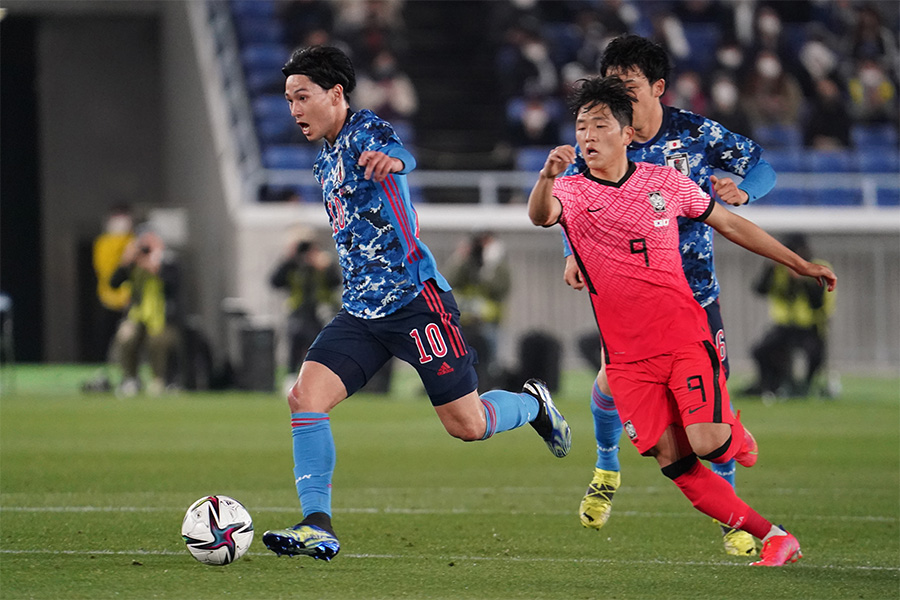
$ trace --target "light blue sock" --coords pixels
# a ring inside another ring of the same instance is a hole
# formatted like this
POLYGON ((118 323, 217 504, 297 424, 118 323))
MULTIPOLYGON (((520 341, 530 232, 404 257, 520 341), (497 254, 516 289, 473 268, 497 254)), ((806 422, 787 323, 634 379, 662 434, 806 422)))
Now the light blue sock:
POLYGON ((485 434, 482 439, 487 439, 496 433, 517 428, 533 420, 538 414, 540 407, 537 399, 528 393, 517 393, 501 390, 493 390, 481 394, 481 400, 483 405, 487 423, 485 434))
POLYGON ((596 468, 618 472, 620 468, 618 457, 619 448, 618 444, 623 428, 612 397, 602 392, 595 380, 592 391, 591 411, 594 419, 595 436, 597 443, 597 457, 596 468))
POLYGON ((331 515, 331 499, 332 477, 336 460, 335 448, 328 413, 291 413, 295 483, 304 517, 317 511, 331 515))
MULTIPOLYGON (((724 479, 735 489, 736 460, 732 459, 727 462, 719 464, 715 463, 710 463, 711 470, 724 479)), ((734 413, 733 405, 730 402, 729 407, 732 411, 734 413)))
POLYGON ((724 479, 734 488, 735 486, 735 481, 736 461, 732 459, 724 463, 719 464, 715 463, 710 463, 711 470, 724 479))

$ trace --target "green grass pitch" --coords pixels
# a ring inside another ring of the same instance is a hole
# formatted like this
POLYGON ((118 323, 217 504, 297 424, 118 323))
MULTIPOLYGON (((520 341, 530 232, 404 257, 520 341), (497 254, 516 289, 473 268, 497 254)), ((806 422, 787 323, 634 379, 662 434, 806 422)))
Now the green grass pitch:
POLYGON ((76 382, 89 371, 63 366, 18 366, 14 380, 4 372, 0 413, 0 598, 192 598, 461 599, 751 599, 900 598, 900 382, 896 379, 844 378, 844 394, 836 400, 801 399, 765 407, 758 399, 733 398, 761 446, 758 465, 738 472, 738 493, 763 515, 790 528, 802 543, 804 559, 781 569, 748 568, 748 559, 725 556, 715 524, 694 510, 668 479, 623 438, 621 487, 609 523, 600 533, 581 528, 576 512, 596 457, 588 401, 590 372, 568 372, 555 399, 573 428, 573 450, 567 458, 555 459, 530 427, 498 435, 484 443, 462 443, 445 434, 415 378, 401 369, 389 397, 360 394, 337 407, 331 417, 338 453, 334 487, 334 523, 343 547, 333 563, 273 556, 261 544, 262 531, 292 525, 300 519, 293 483, 288 410, 281 394, 226 392, 118 399, 111 395, 80 395, 76 382), (241 501, 253 516, 257 535, 247 555, 230 566, 210 568, 191 559, 179 537, 183 513, 194 500, 206 494, 227 494, 241 501))

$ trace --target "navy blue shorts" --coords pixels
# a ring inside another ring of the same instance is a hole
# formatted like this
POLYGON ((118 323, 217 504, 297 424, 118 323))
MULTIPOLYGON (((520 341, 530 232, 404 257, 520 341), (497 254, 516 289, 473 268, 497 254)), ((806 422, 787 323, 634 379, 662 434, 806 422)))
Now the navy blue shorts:
POLYGON ((707 317, 713 341, 723 367, 726 380, 730 371, 724 329, 719 300, 717 299, 704 307, 707 317))
POLYGON ((451 291, 441 291, 430 279, 422 291, 412 302, 391 314, 377 319, 363 319, 352 315, 343 309, 320 333, 310 348, 305 359, 323 364, 340 377, 349 396, 357 391, 393 356, 410 364, 417 370, 432 404, 438 406, 455 400, 477 389, 477 378, 474 367, 477 360, 475 351, 466 343, 459 325, 459 310, 451 291))

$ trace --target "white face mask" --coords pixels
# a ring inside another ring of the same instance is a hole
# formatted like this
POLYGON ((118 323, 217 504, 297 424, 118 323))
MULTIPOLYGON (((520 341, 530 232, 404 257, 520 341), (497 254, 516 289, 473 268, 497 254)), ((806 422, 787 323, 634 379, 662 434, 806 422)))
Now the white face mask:
POLYGON ((779 19, 777 16, 770 14, 765 14, 760 17, 758 23, 758 27, 761 33, 768 35, 778 35, 781 31, 781 24, 779 19))
POLYGON ((731 48, 724 48, 718 52, 717 57, 720 63, 726 67, 731 68, 736 68, 740 66, 743 60, 742 52, 737 48, 729 47, 731 48))
POLYGON ((725 109, 730 109, 735 106, 738 99, 738 92, 736 86, 727 82, 722 81, 715 84, 712 88, 711 92, 714 102, 719 106, 725 109))
POLYGON ((779 77, 782 71, 781 65, 778 60, 772 57, 762 57, 757 62, 757 71, 765 77, 773 79, 779 77))
POLYGON ((132 227, 132 221, 130 217, 121 215, 110 217, 107 221, 107 225, 106 229, 108 233, 120 235, 121 234, 125 234, 131 231, 132 227))
POLYGON ((686 78, 680 78, 676 84, 676 89, 679 95, 686 98, 692 98, 698 91, 698 86, 694 80, 686 78))
POLYGON ((860 73, 860 80, 864 86, 871 88, 877 87, 883 79, 882 74, 877 68, 871 67, 866 67, 860 73))

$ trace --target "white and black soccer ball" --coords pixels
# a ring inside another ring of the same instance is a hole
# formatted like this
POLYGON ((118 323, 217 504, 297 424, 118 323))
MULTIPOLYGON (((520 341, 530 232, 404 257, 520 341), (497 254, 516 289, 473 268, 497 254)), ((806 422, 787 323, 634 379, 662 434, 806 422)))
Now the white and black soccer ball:
POLYGON ((187 548, 193 557, 202 563, 210 565, 226 565, 240 558, 251 545, 254 535, 252 519, 249 513, 241 503, 228 496, 217 495, 200 498, 189 507, 183 520, 181 532, 187 548))

